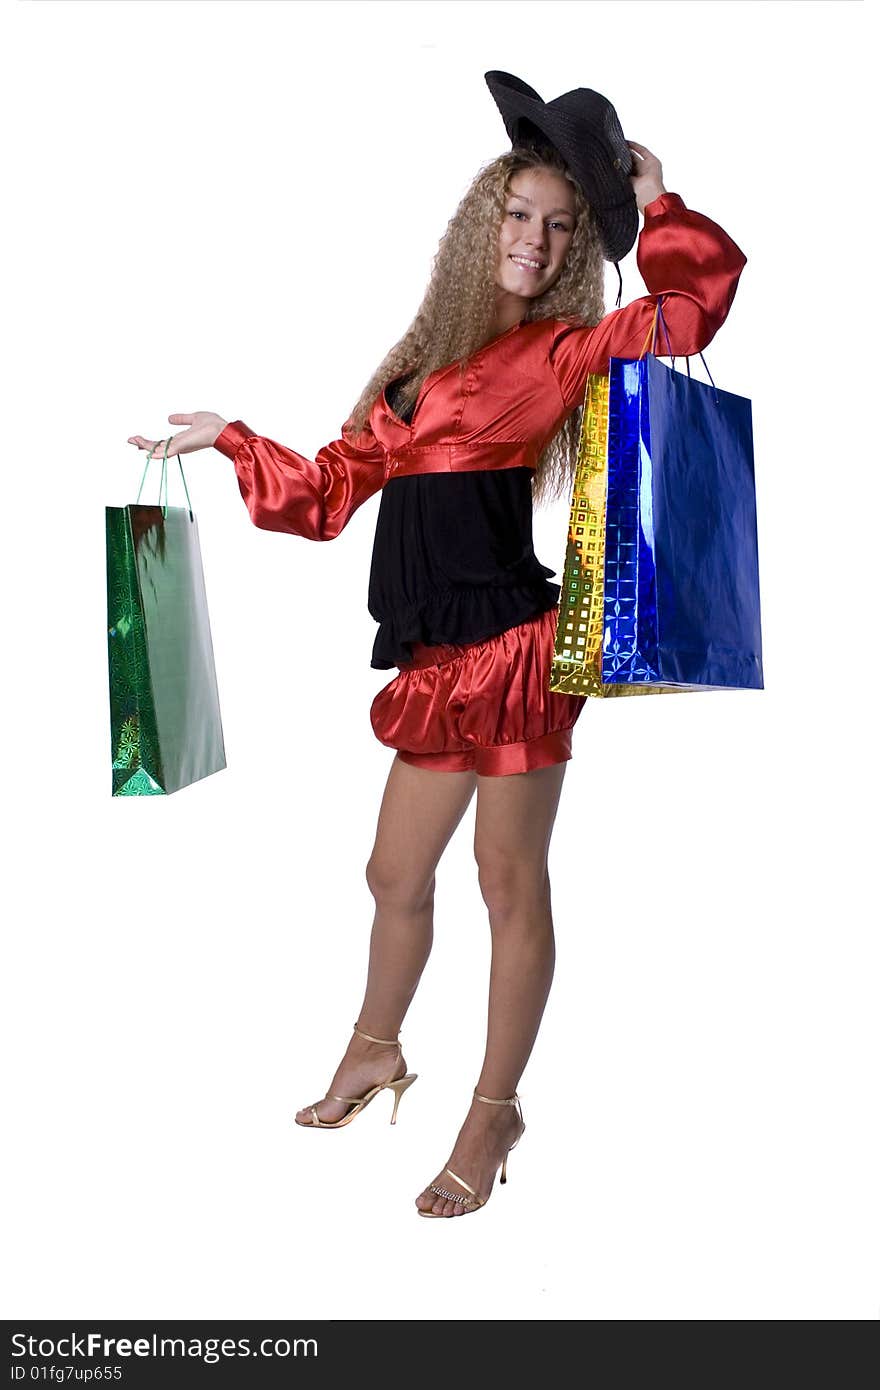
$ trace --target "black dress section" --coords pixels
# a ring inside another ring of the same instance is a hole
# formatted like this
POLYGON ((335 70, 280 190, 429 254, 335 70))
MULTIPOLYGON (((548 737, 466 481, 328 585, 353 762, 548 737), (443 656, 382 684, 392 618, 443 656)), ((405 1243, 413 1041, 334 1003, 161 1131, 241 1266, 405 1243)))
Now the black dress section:
MULTIPOLYGON (((484 640, 557 605, 561 587, 547 579, 556 572, 540 563, 533 550, 531 468, 520 466, 496 470, 418 474, 390 478, 382 489, 374 542, 368 597, 369 612, 380 625, 373 647, 371 668, 388 669, 412 659, 412 642, 461 644, 484 640)), ((395 399, 401 380, 386 387, 389 405, 398 414, 395 399)))

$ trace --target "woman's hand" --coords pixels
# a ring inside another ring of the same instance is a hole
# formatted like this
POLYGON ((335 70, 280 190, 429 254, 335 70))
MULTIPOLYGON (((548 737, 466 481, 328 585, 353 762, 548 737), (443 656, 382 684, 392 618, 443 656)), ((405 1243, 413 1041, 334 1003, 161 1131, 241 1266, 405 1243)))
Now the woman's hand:
MULTIPOLYGON (((188 425, 188 429, 183 430, 170 438, 167 451, 169 457, 211 447, 228 422, 213 412, 197 412, 193 414, 172 414, 168 416, 169 423, 188 425)), ((164 441, 148 440, 141 436, 132 436, 126 441, 143 450, 155 449, 157 457, 162 458, 165 452, 164 441)))
POLYGON ((638 210, 642 212, 645 206, 666 191, 663 183, 661 162, 650 150, 634 141, 627 140, 627 144, 633 152, 633 162, 636 172, 629 176, 636 198, 638 210))

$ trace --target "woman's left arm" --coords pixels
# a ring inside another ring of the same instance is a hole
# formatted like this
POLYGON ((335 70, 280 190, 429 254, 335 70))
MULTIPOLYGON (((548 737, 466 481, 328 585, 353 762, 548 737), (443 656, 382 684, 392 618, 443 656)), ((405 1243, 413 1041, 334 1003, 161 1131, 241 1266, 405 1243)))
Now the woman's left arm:
MULTIPOLYGON (((653 351, 662 357, 671 351, 676 356, 690 356, 706 349, 727 317, 747 257, 730 236, 716 223, 703 214, 687 208, 679 194, 665 190, 643 205, 644 223, 637 246, 637 265, 650 294, 608 314, 594 327, 572 327, 559 321, 551 336, 548 356, 566 406, 572 408, 582 403, 589 373, 608 373, 611 356, 632 359, 641 355, 654 319, 658 296, 662 296, 662 312, 669 334, 669 345, 659 320, 653 351)), ((640 185, 638 177, 632 180, 638 198, 647 197, 654 191, 648 171, 642 176, 650 181, 640 185)))

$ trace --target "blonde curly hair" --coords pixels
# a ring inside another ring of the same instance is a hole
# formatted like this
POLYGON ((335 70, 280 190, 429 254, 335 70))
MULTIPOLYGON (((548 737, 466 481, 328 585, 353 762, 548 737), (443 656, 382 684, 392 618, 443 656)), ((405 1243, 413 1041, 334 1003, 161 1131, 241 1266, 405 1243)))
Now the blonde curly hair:
MULTIPOLYGON (((389 382, 407 373, 412 373, 400 390, 400 411, 413 407, 426 377, 455 361, 463 375, 469 357, 491 340, 496 306, 496 273, 499 239, 512 177, 521 170, 547 168, 565 177, 574 188, 575 228, 563 268, 552 287, 530 301, 523 322, 550 318, 593 327, 605 316, 604 261, 597 223, 580 187, 556 151, 548 145, 519 145, 482 166, 462 199, 439 244, 425 296, 410 327, 389 352, 368 381, 349 418, 355 432, 364 429, 376 396, 389 382)), ((532 477, 533 503, 547 502, 571 490, 582 424, 583 406, 576 407, 542 451, 532 477)))

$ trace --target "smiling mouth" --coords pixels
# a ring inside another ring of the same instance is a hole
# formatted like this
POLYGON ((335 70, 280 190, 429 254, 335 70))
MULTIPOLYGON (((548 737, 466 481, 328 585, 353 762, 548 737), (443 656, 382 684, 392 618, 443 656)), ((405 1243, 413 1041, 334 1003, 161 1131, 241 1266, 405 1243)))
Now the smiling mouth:
POLYGON ((544 263, 533 260, 528 258, 511 255, 508 257, 516 264, 529 271, 535 272, 541 269, 546 268, 544 263))

